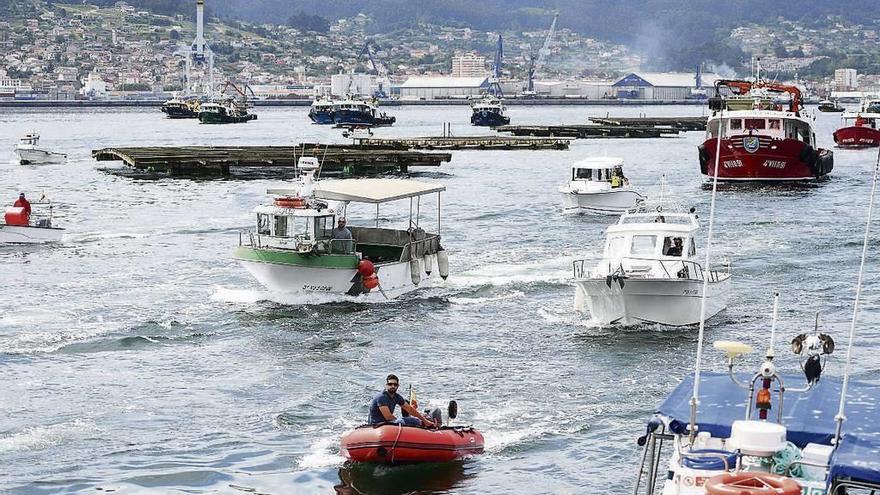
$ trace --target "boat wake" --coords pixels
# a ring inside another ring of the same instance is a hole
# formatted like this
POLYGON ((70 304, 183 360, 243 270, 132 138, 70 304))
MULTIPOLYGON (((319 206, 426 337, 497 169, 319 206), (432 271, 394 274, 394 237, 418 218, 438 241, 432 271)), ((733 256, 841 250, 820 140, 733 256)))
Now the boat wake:
POLYGON ((76 419, 68 422, 52 425, 27 427, 19 431, 0 436, 0 453, 40 450, 74 441, 93 434, 100 429, 90 420, 82 419, 76 419))

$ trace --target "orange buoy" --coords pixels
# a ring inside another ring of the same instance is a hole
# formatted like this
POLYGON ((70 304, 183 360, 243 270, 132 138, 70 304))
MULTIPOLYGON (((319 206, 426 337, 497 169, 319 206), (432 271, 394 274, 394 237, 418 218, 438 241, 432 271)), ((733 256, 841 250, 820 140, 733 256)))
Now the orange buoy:
POLYGON ((373 263, 369 260, 363 259, 358 264, 357 270, 362 277, 367 277, 375 273, 375 268, 373 263))
POLYGON ((280 198, 276 198, 274 202, 275 205, 280 207, 287 208, 305 208, 307 205, 305 199, 300 197, 284 197, 280 198))
POLYGON ((370 275, 363 278, 363 285, 365 289, 371 290, 378 287, 379 283, 378 276, 374 273, 370 275))
POLYGON ((704 486, 706 493, 710 495, 801 495, 801 487, 795 480, 774 474, 755 472, 741 472, 737 473, 726 473, 714 476, 708 479, 704 486))

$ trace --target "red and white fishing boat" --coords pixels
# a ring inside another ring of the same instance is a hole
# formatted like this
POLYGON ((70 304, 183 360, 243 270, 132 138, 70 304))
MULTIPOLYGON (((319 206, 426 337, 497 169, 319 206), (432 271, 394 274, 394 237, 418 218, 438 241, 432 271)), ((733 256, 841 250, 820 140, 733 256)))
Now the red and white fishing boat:
POLYGON ((833 167, 833 153, 829 150, 818 148, 811 118, 804 109, 800 90, 796 87, 763 81, 758 78, 757 82, 741 80, 720 80, 716 82, 716 97, 710 99, 711 114, 708 120, 707 138, 699 148, 701 173, 712 179, 715 173, 716 153, 720 150, 720 161, 718 165, 718 179, 726 181, 805 181, 820 178, 830 173, 833 167), (720 148, 718 141, 720 131, 720 148))
POLYGON ((880 99, 863 99, 859 112, 842 114, 842 120, 844 125, 833 133, 835 144, 842 148, 867 148, 880 146, 880 99))

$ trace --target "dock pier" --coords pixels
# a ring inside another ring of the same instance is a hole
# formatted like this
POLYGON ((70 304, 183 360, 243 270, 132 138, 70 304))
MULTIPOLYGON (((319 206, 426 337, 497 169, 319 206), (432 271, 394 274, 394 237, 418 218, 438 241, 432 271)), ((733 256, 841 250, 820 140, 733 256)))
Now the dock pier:
POLYGON ((694 117, 607 117, 590 117, 589 120, 594 123, 599 125, 619 127, 666 127, 676 129, 680 131, 705 131, 707 126, 707 116, 694 117))
POLYGON ((582 139, 601 138, 655 138, 667 135, 677 135, 680 130, 673 128, 666 128, 641 126, 591 125, 527 125, 523 126, 515 125, 500 126, 495 129, 499 132, 506 132, 518 136, 553 137, 562 137, 582 139))
POLYGON ((360 176, 393 172, 407 173, 410 167, 436 167, 451 160, 451 153, 428 153, 375 146, 302 144, 297 146, 195 146, 143 147, 112 147, 93 150, 92 157, 97 161, 121 161, 131 168, 166 173, 175 176, 218 176, 227 177, 235 175, 234 169, 244 168, 256 171, 281 168, 296 169, 299 158, 305 156, 317 157, 322 166, 322 175, 360 176))
POLYGON ((393 149, 441 150, 534 150, 541 149, 568 150, 572 138, 562 137, 517 137, 509 136, 489 135, 487 136, 437 136, 402 138, 354 138, 357 144, 368 147, 387 147, 393 149))

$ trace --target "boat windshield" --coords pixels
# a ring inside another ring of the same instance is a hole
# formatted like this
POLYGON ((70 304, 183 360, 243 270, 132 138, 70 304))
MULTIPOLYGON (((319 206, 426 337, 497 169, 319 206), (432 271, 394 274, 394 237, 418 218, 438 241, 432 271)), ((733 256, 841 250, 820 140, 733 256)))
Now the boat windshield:
POLYGON ((573 170, 573 180, 580 179, 592 180, 592 169, 582 168, 578 168, 573 170))
POLYGON ((303 217, 279 215, 275 217, 274 236, 279 237, 296 237, 307 238, 310 234, 310 217, 303 217))
POLYGON ((657 236, 651 235, 633 235, 630 251, 633 256, 650 256, 654 254, 657 241, 657 236))

